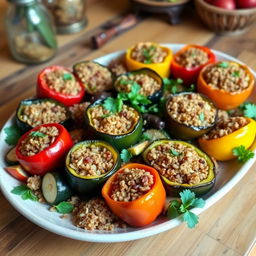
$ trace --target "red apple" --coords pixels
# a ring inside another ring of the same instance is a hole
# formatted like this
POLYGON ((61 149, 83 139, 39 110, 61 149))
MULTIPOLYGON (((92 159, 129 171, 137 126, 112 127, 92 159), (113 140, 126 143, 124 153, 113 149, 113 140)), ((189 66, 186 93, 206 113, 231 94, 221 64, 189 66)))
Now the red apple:
POLYGON ((256 0, 236 0, 237 4, 237 7, 240 8, 251 8, 256 7, 256 0))
MULTIPOLYGON (((213 2, 212 0, 212 5, 214 5, 214 6, 226 9, 232 10, 236 8, 236 5, 235 0, 214 0, 213 2)), ((240 0, 242 1, 244 0, 240 0)))

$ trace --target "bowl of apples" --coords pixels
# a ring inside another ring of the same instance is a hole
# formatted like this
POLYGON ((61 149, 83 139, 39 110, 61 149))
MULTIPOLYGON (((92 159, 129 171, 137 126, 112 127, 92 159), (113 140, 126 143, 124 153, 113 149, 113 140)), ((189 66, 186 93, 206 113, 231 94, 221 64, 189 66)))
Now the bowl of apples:
POLYGON ((256 0, 195 0, 197 12, 204 24, 209 28, 219 34, 232 35, 239 34, 243 33, 250 28, 250 27, 256 20, 256 0))

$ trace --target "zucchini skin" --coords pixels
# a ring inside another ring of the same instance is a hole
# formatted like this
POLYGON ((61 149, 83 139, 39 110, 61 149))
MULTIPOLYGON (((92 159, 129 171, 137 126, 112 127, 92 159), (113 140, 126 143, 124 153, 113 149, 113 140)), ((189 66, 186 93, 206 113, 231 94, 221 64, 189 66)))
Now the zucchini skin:
POLYGON ((64 178, 65 177, 62 177, 60 173, 55 172, 51 172, 46 174, 45 174, 42 181, 42 185, 44 183, 44 179, 47 175, 51 175, 53 176, 55 181, 56 181, 57 190, 57 194, 56 199, 52 202, 47 201, 45 196, 44 194, 47 192, 43 190, 43 185, 42 188, 42 192, 44 197, 47 202, 52 205, 56 205, 63 201, 65 201, 71 197, 74 193, 73 192, 69 186, 64 178))
POLYGON ((215 106, 213 102, 204 95, 200 95, 203 96, 204 100, 209 102, 215 107, 216 111, 215 119, 213 123, 211 125, 207 126, 196 126, 188 125, 180 123, 174 119, 168 114, 168 110, 167 107, 169 102, 175 95, 182 94, 192 94, 189 92, 183 92, 178 94, 170 95, 169 97, 166 101, 164 109, 164 114, 166 119, 167 125, 169 129, 168 130, 171 134, 174 137, 179 139, 188 140, 200 137, 201 136, 211 130, 215 125, 217 121, 218 111, 215 106))
POLYGON ((33 128, 32 126, 22 120, 21 120, 20 116, 23 108, 25 105, 30 105, 48 101, 52 102, 65 108, 67 117, 64 121, 60 122, 59 124, 63 125, 64 127, 68 129, 71 127, 72 123, 71 114, 67 107, 61 103, 53 99, 49 98, 41 98, 43 99, 36 98, 33 98, 29 99, 25 99, 20 102, 15 115, 15 120, 17 125, 24 134, 26 132, 33 128))
POLYGON ((71 188, 78 194, 85 197, 89 197, 94 196, 98 194, 100 194, 101 190, 102 187, 109 177, 111 176, 120 168, 121 164, 119 153, 116 148, 104 141, 98 140, 87 140, 89 141, 84 141, 77 144, 70 150, 66 158, 65 168, 65 172, 67 180, 71 188), (110 171, 103 175, 98 177, 88 178, 73 174, 71 168, 67 165, 69 165, 69 160, 71 152, 83 145, 87 145, 94 144, 98 143, 103 146, 106 145, 116 157, 116 161, 113 167, 110 171))
POLYGON ((179 196, 179 193, 186 189, 188 189, 195 193, 196 195, 200 196, 205 194, 209 192, 213 187, 215 183, 216 179, 216 171, 215 173, 216 166, 215 164, 208 155, 193 145, 189 143, 183 141, 164 139, 165 140, 160 139, 162 140, 157 140, 151 143, 142 154, 144 161, 149 165, 150 165, 147 159, 147 152, 152 148, 163 143, 170 142, 185 144, 185 145, 190 146, 201 156, 204 158, 210 168, 208 178, 204 180, 204 182, 200 184, 194 185, 183 184, 179 184, 172 182, 165 177, 161 175, 161 178, 165 188, 167 192, 170 196, 179 196))
POLYGON ((133 130, 125 134, 121 135, 112 135, 104 133, 101 132, 96 130, 90 123, 90 117, 89 110, 97 105, 99 105, 104 101, 100 100, 99 100, 89 106, 85 112, 85 119, 86 123, 95 136, 102 140, 106 141, 112 145, 113 145, 119 150, 130 147, 138 142, 142 134, 143 126, 143 120, 141 115, 137 110, 137 112, 139 116, 139 120, 138 122, 133 129, 133 130))

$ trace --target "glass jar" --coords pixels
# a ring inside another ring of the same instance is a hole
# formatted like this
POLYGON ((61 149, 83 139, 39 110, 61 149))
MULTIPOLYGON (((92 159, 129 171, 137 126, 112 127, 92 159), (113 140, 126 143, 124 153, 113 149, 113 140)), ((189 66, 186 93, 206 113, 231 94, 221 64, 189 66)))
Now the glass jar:
POLYGON ((85 14, 85 0, 43 0, 43 2, 48 8, 51 12, 52 13, 57 30, 58 33, 63 34, 68 34, 78 32, 82 30, 86 25, 87 24, 87 20, 85 14))
POLYGON ((46 8, 35 0, 8 0, 10 3, 7 9, 7 12, 5 18, 5 22, 9 47, 14 58, 19 61, 30 64, 35 64, 44 62, 50 59, 56 54, 57 48, 56 34, 52 18, 46 8))

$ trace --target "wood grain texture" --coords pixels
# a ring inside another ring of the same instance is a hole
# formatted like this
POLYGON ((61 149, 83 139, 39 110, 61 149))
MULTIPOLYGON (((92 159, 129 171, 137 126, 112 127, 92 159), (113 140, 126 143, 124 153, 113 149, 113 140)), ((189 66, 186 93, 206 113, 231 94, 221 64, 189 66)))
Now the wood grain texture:
MULTIPOLYGON (((103 243, 99 244, 76 241, 56 235, 40 228, 27 220, 16 211, 0 193, 0 255, 25 256, 77 255, 88 256, 110 255, 115 256, 159 255, 196 256, 217 256, 221 255, 230 256, 241 256, 248 252, 256 237, 256 195, 255 191, 256 171, 256 163, 246 176, 222 199, 206 211, 200 215, 200 223, 195 229, 191 230, 184 224, 172 230, 147 238, 135 241, 111 244, 103 243)), ((92 59, 113 51, 124 49, 139 41, 154 41, 166 43, 188 43, 205 44, 215 49, 224 51, 238 58, 255 69, 256 65, 256 54, 255 50, 256 30, 255 26, 242 36, 224 37, 217 36, 203 27, 198 19, 194 16, 193 11, 188 11, 184 16, 182 24, 175 26, 171 26, 160 16, 145 16, 137 26, 112 40, 102 48, 96 51, 92 50, 89 43, 90 36, 94 33, 101 30, 103 25, 108 21, 114 21, 124 13, 128 12, 128 1, 124 0, 105 1, 101 0, 90 0, 88 4, 87 14, 89 18, 89 26, 83 31, 77 34, 69 36, 58 36, 60 48, 58 54, 55 59, 43 65, 33 66, 28 66, 14 62, 8 52, 2 25, 0 23, 0 36, 4 39, 0 41, 0 62, 2 67, 0 71, 0 95, 4 95, 0 100, 0 128, 15 109, 20 100, 35 94, 36 74, 43 66, 60 63, 67 66, 82 59, 92 59)), ((0 6, 0 18, 2 18, 6 4, 1 1, 0 6)))

